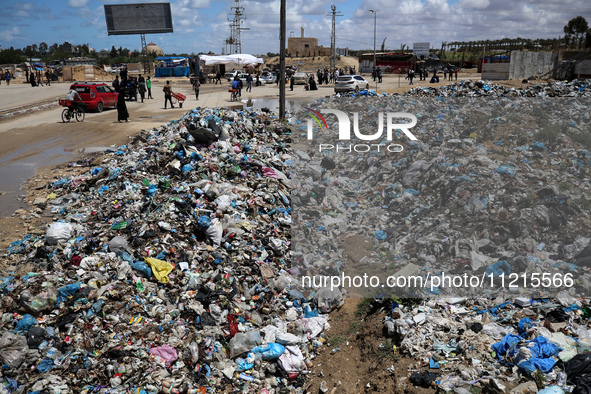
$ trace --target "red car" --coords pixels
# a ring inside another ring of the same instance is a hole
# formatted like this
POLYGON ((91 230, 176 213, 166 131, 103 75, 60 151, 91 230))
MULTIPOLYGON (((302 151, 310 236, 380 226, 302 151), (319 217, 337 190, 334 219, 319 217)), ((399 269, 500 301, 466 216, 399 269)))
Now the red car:
POLYGON ((76 90, 79 94, 83 102, 87 104, 89 110, 95 110, 100 113, 105 108, 117 106, 118 93, 105 83, 95 83, 79 82, 71 85, 70 88, 76 90))

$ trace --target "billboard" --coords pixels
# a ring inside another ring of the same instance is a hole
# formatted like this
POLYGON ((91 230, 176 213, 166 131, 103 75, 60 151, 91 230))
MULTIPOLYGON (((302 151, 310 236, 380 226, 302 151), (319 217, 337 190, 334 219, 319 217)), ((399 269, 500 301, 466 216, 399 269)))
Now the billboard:
POLYGON ((172 33, 173 29, 170 3, 138 3, 136 4, 128 4, 104 5, 108 35, 150 34, 161 33, 172 33))
POLYGON ((427 59, 429 54, 429 50, 430 44, 429 42, 421 42, 417 43, 413 43, 413 54, 417 56, 420 60, 423 55, 423 59, 427 59))

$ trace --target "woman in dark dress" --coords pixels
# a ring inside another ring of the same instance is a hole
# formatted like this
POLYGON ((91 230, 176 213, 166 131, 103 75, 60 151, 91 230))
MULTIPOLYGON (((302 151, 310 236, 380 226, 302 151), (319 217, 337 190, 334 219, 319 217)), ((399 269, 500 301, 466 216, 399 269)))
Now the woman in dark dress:
POLYGON ((126 105, 124 93, 123 95, 121 91, 118 96, 117 107, 118 118, 118 122, 121 123, 122 120, 128 121, 129 114, 126 105))

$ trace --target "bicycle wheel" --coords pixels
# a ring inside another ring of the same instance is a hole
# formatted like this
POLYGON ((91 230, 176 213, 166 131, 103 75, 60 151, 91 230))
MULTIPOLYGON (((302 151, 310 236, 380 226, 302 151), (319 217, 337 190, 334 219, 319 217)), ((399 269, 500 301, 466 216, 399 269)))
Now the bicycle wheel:
POLYGON ((77 121, 80 122, 84 121, 85 117, 85 111, 81 108, 77 108, 75 114, 76 114, 75 116, 77 121))
POLYGON ((62 121, 65 123, 70 121, 71 117, 70 113, 68 108, 65 108, 62 113, 62 121))

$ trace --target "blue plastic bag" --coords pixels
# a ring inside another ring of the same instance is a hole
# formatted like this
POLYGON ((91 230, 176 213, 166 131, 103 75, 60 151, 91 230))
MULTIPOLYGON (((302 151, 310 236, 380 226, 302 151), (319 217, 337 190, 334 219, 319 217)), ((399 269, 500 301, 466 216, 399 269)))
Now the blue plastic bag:
POLYGON ((147 279, 150 279, 152 275, 152 271, 150 266, 148 266, 145 262, 141 261, 136 261, 138 262, 129 262, 130 267, 135 270, 139 272, 141 276, 147 279))
POLYGON ((69 298, 73 296, 80 288, 82 283, 78 282, 73 284, 67 285, 62 287, 57 290, 57 294, 56 305, 58 306, 63 302, 64 302, 69 298))
POLYGON ((486 271, 485 275, 488 279, 492 273, 492 278, 497 278, 503 274, 507 276, 511 274, 511 268, 508 263, 504 260, 501 260, 489 266, 486 270, 486 271))
POLYGON ((37 319, 31 315, 29 314, 25 314, 21 320, 20 319, 15 329, 15 334, 27 333, 31 327, 37 324, 37 319))
POLYGON ((263 360, 266 361, 273 360, 278 358, 282 355, 286 348, 282 345, 277 343, 270 343, 265 346, 258 346, 252 349, 250 353, 260 354, 263 360))

